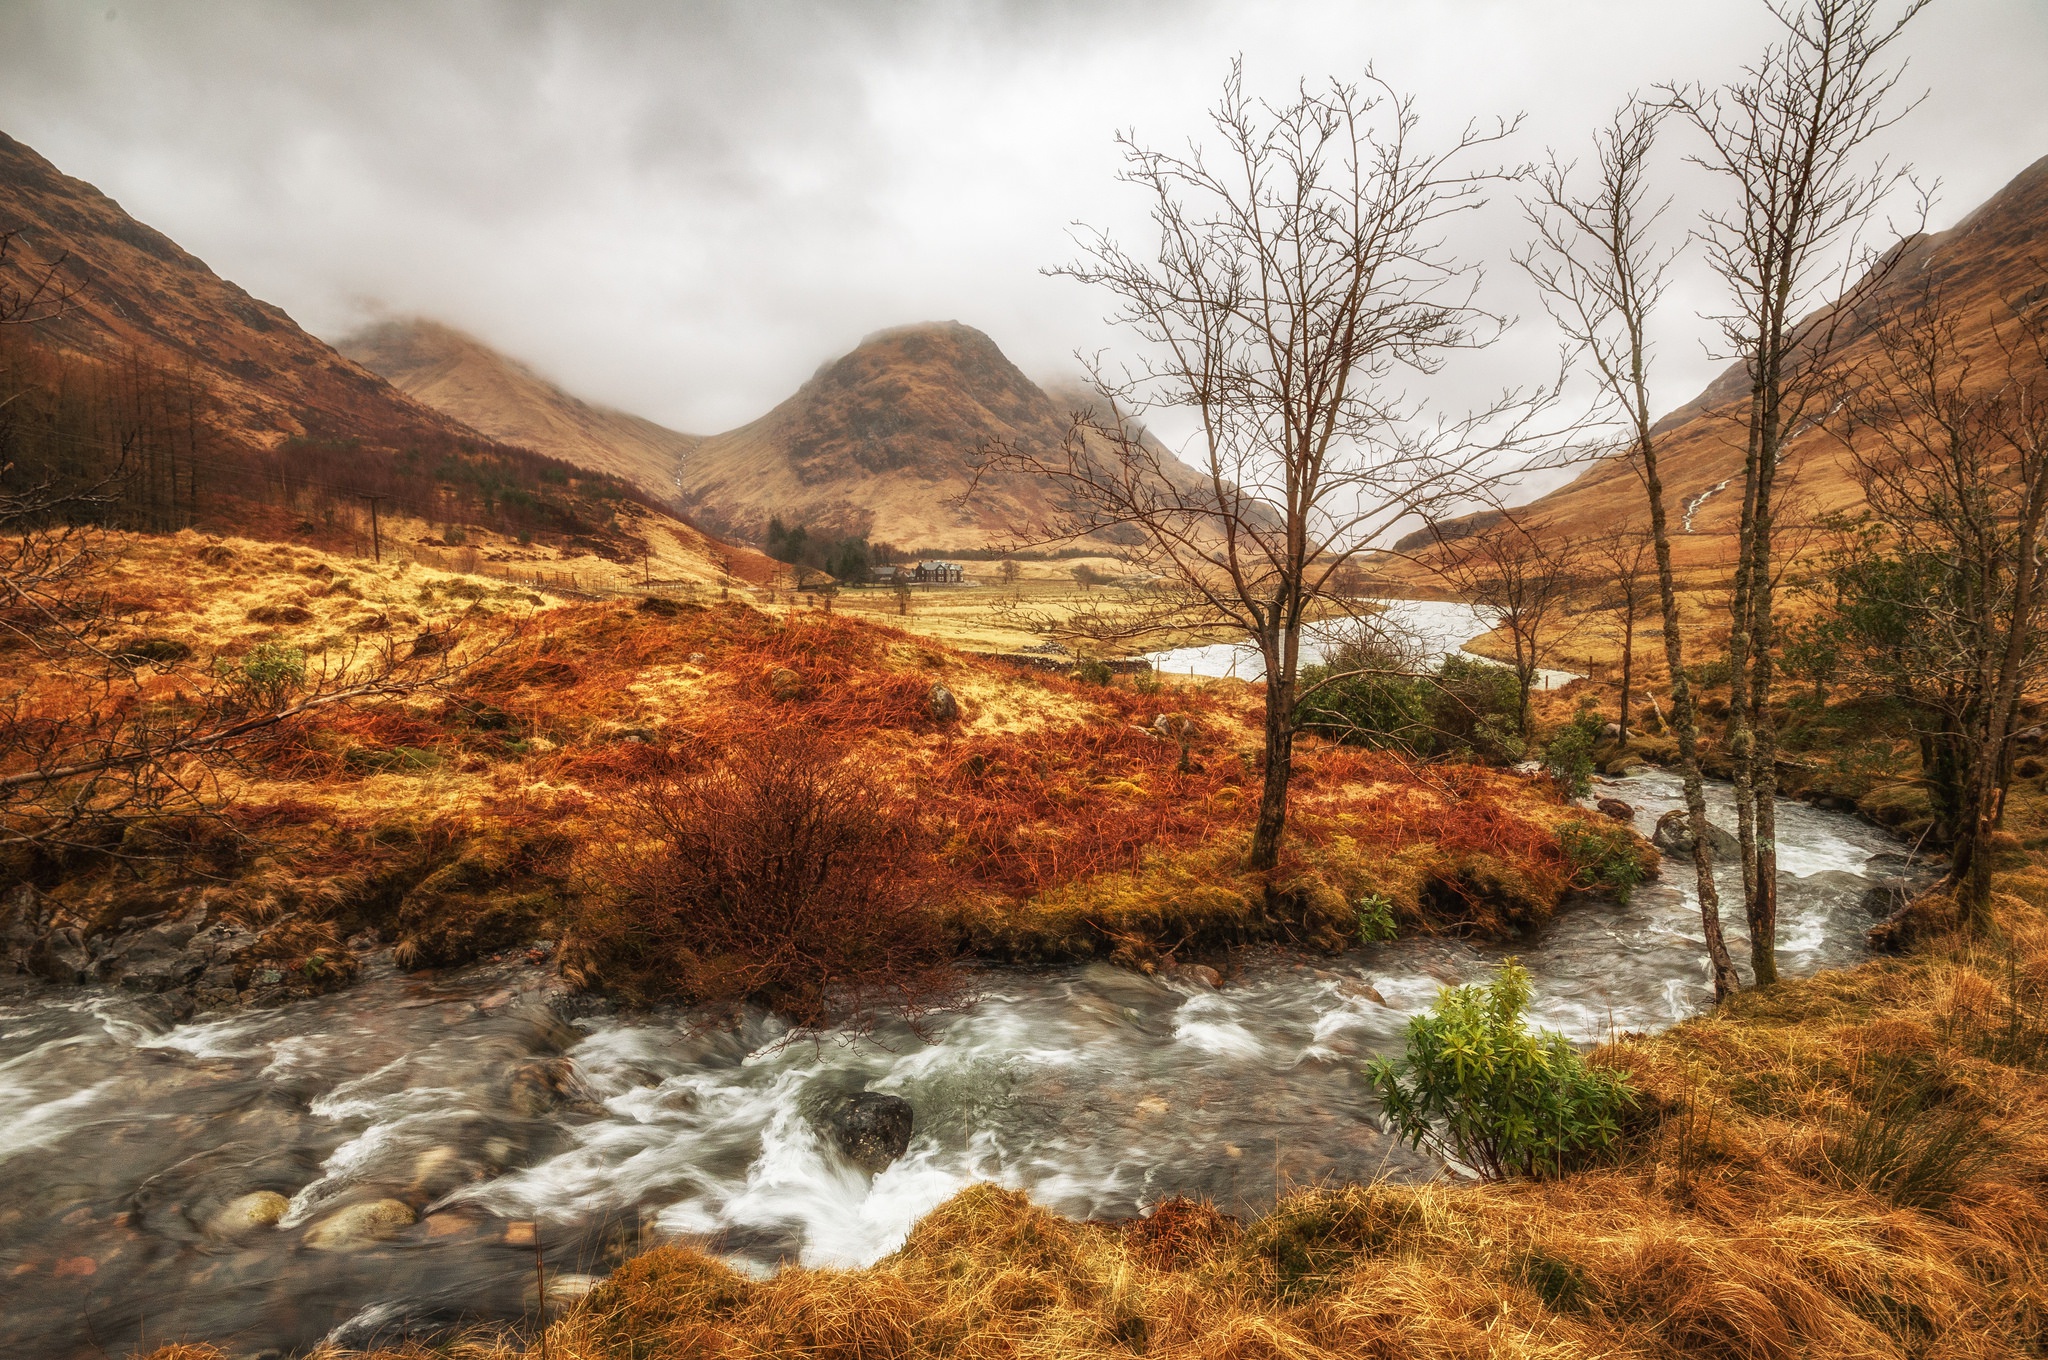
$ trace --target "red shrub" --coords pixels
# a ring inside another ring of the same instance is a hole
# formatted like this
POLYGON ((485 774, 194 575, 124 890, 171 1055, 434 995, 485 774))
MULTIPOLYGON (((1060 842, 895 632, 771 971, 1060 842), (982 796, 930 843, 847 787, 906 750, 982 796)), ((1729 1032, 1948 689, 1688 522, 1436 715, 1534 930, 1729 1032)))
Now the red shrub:
POLYGON ((615 854, 604 866, 612 898, 586 926, 600 969, 621 965, 638 991, 691 1003, 731 1006, 747 1001, 763 1003, 802 1027, 863 1022, 884 1007, 912 1015, 948 997, 951 948, 935 913, 936 886, 926 837, 911 807, 892 798, 861 767, 811 734, 787 729, 736 748, 716 767, 642 782, 618 802, 622 826, 642 846, 615 854))

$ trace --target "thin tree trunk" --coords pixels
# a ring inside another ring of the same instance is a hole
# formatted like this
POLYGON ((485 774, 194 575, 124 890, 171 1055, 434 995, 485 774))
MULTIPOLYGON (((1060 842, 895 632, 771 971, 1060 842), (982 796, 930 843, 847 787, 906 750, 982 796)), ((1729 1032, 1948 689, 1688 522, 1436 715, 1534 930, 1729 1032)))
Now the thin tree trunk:
POLYGON ((1255 825, 1247 867, 1257 872, 1276 868, 1286 825, 1295 719, 1294 710, 1296 684, 1294 663, 1298 634, 1294 637, 1278 636, 1262 649, 1267 673, 1264 733, 1266 760, 1258 816, 1255 825))
POLYGON ((1753 387, 1748 445, 1744 465, 1744 497, 1741 514, 1729 641, 1730 707, 1727 741, 1731 761, 1746 915, 1756 896, 1756 832, 1754 778, 1754 734, 1750 710, 1749 651, 1752 641, 1753 577, 1761 411, 1761 387, 1753 387))
POLYGON ((1773 676, 1773 579, 1772 574, 1773 498, 1778 452, 1779 411, 1768 408, 1761 439, 1753 546, 1754 559, 1750 619, 1752 754, 1751 789, 1754 811, 1755 888, 1746 901, 1754 982, 1759 986, 1777 982, 1779 976, 1775 953, 1777 913, 1777 866, 1775 832, 1776 757, 1774 724, 1770 711, 1773 676))
POLYGON ((1625 744, 1630 736, 1629 726, 1630 692, 1632 680, 1633 636, 1635 624, 1635 607, 1632 599, 1624 614, 1624 640, 1622 662, 1621 690, 1618 725, 1621 739, 1625 744))
POLYGON ((1670 673, 1672 708, 1669 723, 1679 749, 1681 775, 1693 845, 1692 857, 1703 928, 1717 1004, 1733 995, 1741 986, 1725 942, 1713 864, 1711 840, 1702 775, 1699 767, 1696 713, 1684 664, 1681 624, 1676 598, 1668 523, 1654 442, 1646 425, 1638 433, 1651 521, 1667 665, 1670 673))

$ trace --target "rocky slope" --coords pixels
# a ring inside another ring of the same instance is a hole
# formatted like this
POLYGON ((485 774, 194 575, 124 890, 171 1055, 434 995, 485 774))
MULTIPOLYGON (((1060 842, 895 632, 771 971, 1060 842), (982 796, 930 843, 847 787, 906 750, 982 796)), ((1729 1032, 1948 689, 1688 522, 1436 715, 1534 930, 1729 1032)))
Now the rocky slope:
POLYGON ((583 401, 523 365, 453 327, 421 319, 383 321, 336 342, 338 351, 420 402, 491 437, 538 451, 577 465, 618 475, 664 502, 676 498, 676 465, 702 441, 637 416, 583 401))
MULTIPOLYGON (((1855 310, 1840 346, 1844 365, 1868 361, 1877 347, 1870 334, 1872 319, 1917 302, 1930 283, 1961 317, 1965 349, 1981 355, 1989 343, 1994 319, 2008 318, 2010 306, 2039 307, 2048 295, 2048 157, 2028 167, 1993 197, 1946 231, 1914 236, 1899 244, 1873 281, 1851 296, 1855 310)), ((1739 365, 1731 367, 1697 396, 1658 423, 1669 512, 1686 523, 1674 546, 1683 561, 1698 565, 1717 563, 1730 554, 1739 519, 1746 381, 1739 365)), ((1599 535, 1623 525, 1648 526, 1641 485, 1635 470, 1621 458, 1608 458, 1530 505, 1528 514, 1571 535, 1599 535)), ((1792 485, 1796 519, 1806 521, 1829 511, 1852 510, 1863 500, 1842 445, 1831 434, 1808 423, 1786 446, 1783 469, 1792 485)))

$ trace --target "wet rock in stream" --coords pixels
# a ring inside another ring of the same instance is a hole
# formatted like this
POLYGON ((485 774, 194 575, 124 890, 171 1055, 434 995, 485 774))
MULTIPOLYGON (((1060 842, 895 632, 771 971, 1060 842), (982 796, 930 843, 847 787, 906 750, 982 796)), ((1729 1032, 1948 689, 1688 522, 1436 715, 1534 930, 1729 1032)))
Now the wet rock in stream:
POLYGON ((914 1113, 908 1101, 896 1096, 872 1092, 861 1092, 828 1104, 823 1116, 825 1127, 848 1160, 871 1174, 878 1174, 904 1154, 913 1133, 914 1113))
POLYGON ((409 1205, 395 1199, 381 1199, 347 1206, 319 1220, 304 1235, 305 1245, 313 1250, 339 1252, 360 1250, 392 1237, 415 1222, 417 1217, 409 1205))
MULTIPOLYGON (((1659 817, 1652 835, 1652 843, 1660 850, 1679 855, 1690 855, 1694 844, 1688 813, 1683 809, 1673 809, 1659 817)), ((1740 857, 1740 843, 1734 835, 1710 821, 1708 827, 1710 847, 1716 862, 1733 863, 1740 857)))

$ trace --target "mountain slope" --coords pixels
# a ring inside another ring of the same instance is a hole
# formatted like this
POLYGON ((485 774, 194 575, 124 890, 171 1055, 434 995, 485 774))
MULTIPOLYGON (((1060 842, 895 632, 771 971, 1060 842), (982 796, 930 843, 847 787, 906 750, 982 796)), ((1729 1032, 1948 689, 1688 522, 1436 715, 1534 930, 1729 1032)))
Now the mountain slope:
POLYGON ((214 417, 225 428, 263 448, 322 427, 464 436, 471 432, 408 398, 298 327, 286 313, 225 280, 165 235, 134 219, 92 185, 65 175, 25 145, 0 132, 0 232, 17 232, 0 279, 17 285, 54 266, 69 295, 60 312, 35 326, 41 341, 67 352, 102 360, 140 358, 201 381, 218 405, 214 417))
POLYGON ((414 399, 299 328, 283 310, 251 296, 92 186, 63 173, 23 144, 0 133, 0 305, 51 280, 45 304, 0 333, 0 484, 92 496, 123 527, 159 530, 189 527, 374 550, 400 531, 430 546, 456 527, 498 535, 491 560, 552 560, 580 555, 636 564, 645 577, 658 557, 678 576, 713 581, 736 555, 657 507, 658 501, 611 471, 589 469, 492 438, 414 399))
POLYGON ((621 476, 660 501, 672 501, 676 494, 675 473, 678 462, 702 441, 642 418, 578 399, 523 365, 454 328, 423 319, 385 321, 337 341, 336 350, 420 402, 487 435, 588 468, 621 476))
MULTIPOLYGON (((1868 361, 1877 348, 1870 335, 1872 320, 1916 302, 1930 284, 1959 316, 1967 347, 1979 352, 1990 343, 1993 320, 2009 317, 2009 306, 2038 307, 2048 295, 2048 157, 2043 157, 1950 229, 1903 240, 1869 281, 1853 290, 1837 346, 1843 365, 1868 361)), ((1668 506, 1678 533, 1673 550, 1690 564, 1716 563, 1730 553, 1740 514, 1739 489, 1744 456, 1746 377, 1738 363, 1718 377, 1699 396, 1662 418, 1656 427, 1668 506)), ((1529 504, 1525 513, 1572 536, 1600 535, 1624 526, 1647 526, 1641 482, 1628 460, 1616 457, 1601 460, 1571 482, 1529 504)), ((1781 477, 1790 484, 1790 519, 1803 522, 1828 511, 1853 511, 1863 500, 1841 445, 1827 431, 1808 424, 1795 433, 1784 450, 1781 477)), ((1403 547, 1421 546, 1427 536, 1416 536, 1403 547)))
POLYGON ((961 550, 1001 546, 1028 526, 1045 523, 1066 508, 1053 484, 1018 472, 992 474, 973 485, 973 458, 993 441, 1038 454, 1054 454, 1069 431, 1071 412, 1023 375, 986 335, 957 321, 900 327, 869 335, 854 351, 825 365, 791 397, 748 426, 704 439, 682 462, 677 480, 684 508, 711 528, 759 539, 771 517, 835 534, 860 534, 906 547, 961 550), (974 485, 971 504, 956 503, 974 485))

